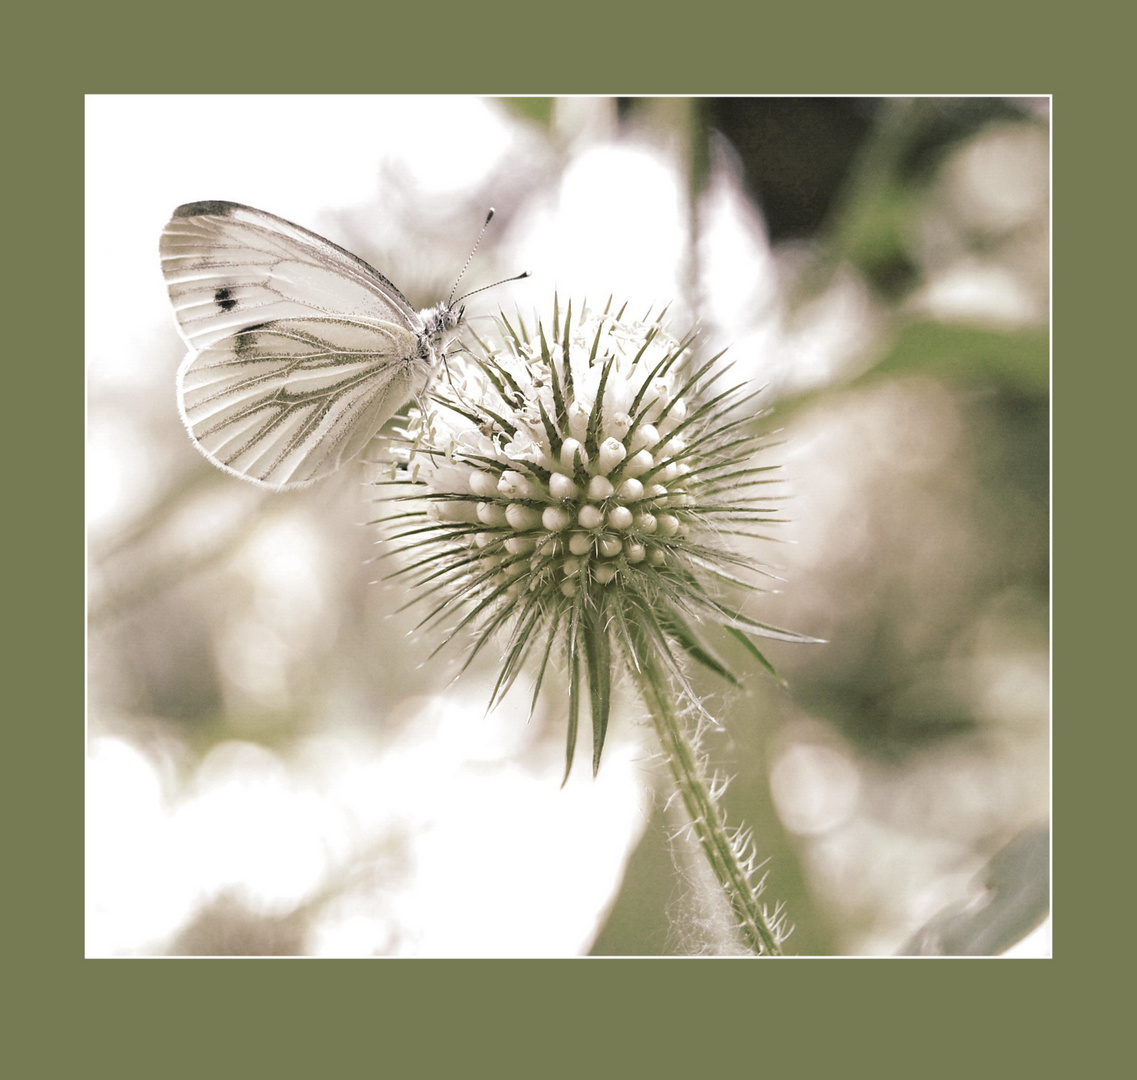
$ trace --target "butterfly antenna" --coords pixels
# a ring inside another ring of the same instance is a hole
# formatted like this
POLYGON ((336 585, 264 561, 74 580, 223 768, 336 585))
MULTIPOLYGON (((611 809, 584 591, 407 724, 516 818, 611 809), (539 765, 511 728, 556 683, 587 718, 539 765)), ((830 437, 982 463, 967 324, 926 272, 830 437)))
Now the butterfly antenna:
POLYGON ((446 306, 449 308, 471 296, 504 283, 523 279, 531 275, 527 270, 513 277, 500 280, 489 285, 484 286, 462 295, 456 302, 454 298, 457 288, 473 258, 489 223, 493 218, 495 211, 491 206, 488 212, 485 221, 472 249, 455 282, 446 306))
POLYGON ((480 232, 454 284, 449 298, 447 302, 448 307, 452 306, 453 302, 453 298, 458 286, 479 246, 488 225, 494 216, 495 210, 491 207, 488 212, 480 232))
POLYGON ((525 271, 517 275, 500 280, 489 285, 483 286, 462 295, 455 303, 460 303, 471 296, 495 287, 502 284, 523 279, 531 276, 531 271, 525 271))

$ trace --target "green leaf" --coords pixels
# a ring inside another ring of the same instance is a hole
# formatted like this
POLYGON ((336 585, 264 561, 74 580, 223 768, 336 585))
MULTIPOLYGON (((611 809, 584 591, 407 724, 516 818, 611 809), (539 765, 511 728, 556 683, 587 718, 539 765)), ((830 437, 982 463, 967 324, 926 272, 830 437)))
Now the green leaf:
POLYGON ((593 774, 597 773, 610 715, 611 697, 611 673, 612 657, 607 627, 601 611, 593 611, 586 620, 584 628, 584 644, 587 663, 593 734, 593 774))
POLYGON ((549 440, 551 450, 554 456, 559 457, 563 441, 559 432, 556 426, 548 416, 542 401, 538 399, 538 408, 547 439, 549 440))
POLYGON ((578 731, 580 702, 580 655, 577 647, 579 616, 579 604, 574 610, 567 632, 567 647, 570 660, 569 683, 569 695, 566 742, 566 762, 564 775, 562 781, 562 787, 567 783, 572 767, 578 731))
POLYGON ((784 687, 787 685, 786 681, 747 635, 736 627, 728 626, 723 628, 733 637, 740 642, 753 658, 757 660, 780 685, 784 687))
POLYGON ((598 451, 600 429, 603 418, 603 412, 605 391, 612 364, 606 362, 601 369, 600 378, 593 407, 588 421, 585 442, 586 451, 590 458, 595 458, 598 451))
POLYGON ((667 633, 680 645, 690 658, 726 680, 734 686, 740 685, 738 678, 700 642, 688 624, 680 618, 661 617, 660 622, 667 633))
POLYGON ((777 640, 801 643, 824 644, 825 640, 784 630, 752 619, 740 613, 731 611, 712 598, 708 598, 707 603, 722 615, 726 621, 724 625, 729 629, 733 628, 746 633, 777 640))

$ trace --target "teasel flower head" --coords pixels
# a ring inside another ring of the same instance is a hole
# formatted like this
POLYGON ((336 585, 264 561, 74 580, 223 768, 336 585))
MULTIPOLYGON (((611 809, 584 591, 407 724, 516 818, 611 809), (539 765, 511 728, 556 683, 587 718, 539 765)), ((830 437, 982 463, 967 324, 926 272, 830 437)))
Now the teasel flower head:
POLYGON ((739 612, 737 588, 753 588, 763 568, 732 548, 732 540, 760 535, 776 512, 759 498, 772 467, 755 464, 754 391, 731 384, 721 355, 699 359, 694 335, 677 341, 658 316, 631 320, 624 311, 561 310, 555 302, 552 317, 529 331, 521 318, 499 317, 497 339, 479 340, 451 359, 426 411, 412 417, 396 470, 380 482, 412 485, 393 500, 385 493, 385 532, 406 559, 396 574, 413 580, 412 595, 430 605, 424 623, 450 622, 450 629, 475 628, 469 659, 495 641, 504 643, 502 667, 491 699, 496 703, 527 666, 534 674, 534 704, 550 663, 564 663, 568 676, 566 773, 571 768, 580 722, 586 708, 591 717, 593 770, 598 769, 609 720, 614 680, 622 673, 665 672, 695 708, 699 701, 688 685, 688 662, 699 662, 731 680, 733 676, 702 641, 702 629, 715 624, 741 640, 760 663, 769 666, 750 638, 808 639, 754 621, 739 612))

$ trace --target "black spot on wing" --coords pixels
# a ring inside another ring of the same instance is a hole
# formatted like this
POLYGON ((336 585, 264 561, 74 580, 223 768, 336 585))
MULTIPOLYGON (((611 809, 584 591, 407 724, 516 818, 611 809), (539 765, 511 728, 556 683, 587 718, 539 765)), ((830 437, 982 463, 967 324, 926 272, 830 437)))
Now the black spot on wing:
POLYGON ((238 359, 248 359, 250 354, 254 351, 257 345, 257 332, 264 329, 268 324, 261 323, 245 328, 234 336, 234 350, 238 359))
POLYGON ((217 305, 224 311, 229 311, 236 307, 238 302, 232 295, 232 290, 226 286, 217 289, 214 295, 214 299, 217 305))

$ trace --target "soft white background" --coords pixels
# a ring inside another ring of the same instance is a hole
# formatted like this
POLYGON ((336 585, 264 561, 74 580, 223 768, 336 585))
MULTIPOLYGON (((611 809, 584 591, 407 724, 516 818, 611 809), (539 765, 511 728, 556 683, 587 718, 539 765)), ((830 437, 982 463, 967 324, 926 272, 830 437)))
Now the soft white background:
MULTIPOLYGON (((181 429, 172 393, 181 350, 159 269, 156 241, 173 208, 182 202, 224 198, 265 209, 319 232, 370 261, 422 306, 447 294, 490 204, 500 213, 462 285, 467 290, 528 268, 534 277, 474 299, 470 310, 549 308, 553 292, 603 301, 610 293, 644 307, 681 299, 691 253, 678 150, 662 139, 616 140, 613 103, 591 98, 559 102, 551 132, 528 126, 491 100, 452 97, 94 96, 87 100, 87 505, 92 607, 137 569, 103 556, 169 493, 196 476, 207 486, 147 549, 167 566, 212 550, 206 569, 91 632, 88 723, 87 949, 90 956, 161 954, 213 906, 235 903, 250 918, 278 925, 303 912, 302 950, 314 955, 565 956, 587 952, 656 800, 650 738, 633 714, 614 722, 598 780, 582 761, 562 790, 560 733, 528 722, 525 695, 485 717, 492 671, 476 670, 452 686, 453 665, 421 672, 426 652, 363 561, 372 552, 357 478, 337 478, 318 492, 262 504, 249 486, 206 469, 181 429), (130 691, 133 651, 191 681, 200 648, 219 672, 226 728, 203 733, 138 710, 130 691), (372 656, 416 677, 389 690, 350 667, 372 656), (259 727, 256 716, 285 715, 301 701, 307 715, 284 739, 259 727), (344 640, 343 611, 360 609, 352 640, 344 640)), ((737 369, 780 393, 819 385, 861 364, 876 340, 880 313, 855 275, 841 275, 800 321, 781 318, 782 263, 724 154, 701 205, 699 316, 711 347, 730 344, 737 369)), ((847 747, 803 724, 804 736, 786 739, 770 773, 784 825, 803 840, 818 890, 889 912, 890 923, 845 942, 851 951, 888 952, 964 887, 978 864, 966 857, 968 837, 938 848, 877 827, 862 814, 874 777, 847 747), (928 883, 900 884, 926 865, 928 883)), ((965 148, 945 171, 947 218, 928 221, 928 286, 916 301, 931 313, 1018 325, 1046 319, 1036 282, 1003 264, 953 257, 943 220, 1035 220, 1047 196, 1045 152, 1015 131, 965 148)), ((801 582, 825 556, 824 535, 847 541, 856 491, 838 469, 878 426, 872 410, 800 428, 785 454, 807 480, 797 515, 801 582)), ((942 453, 955 422, 949 403, 925 388, 906 444, 886 408, 878 455, 893 460, 919 435, 928 454, 942 453)), ((1046 656, 1030 655, 991 682, 1011 689, 1004 715, 1046 716, 1046 656)), ((1037 810, 1038 798, 977 791, 986 814, 1037 810)), ((904 782, 947 793, 956 774, 951 763, 904 782)), ((1049 923, 1014 953, 1048 954, 1049 923)))

